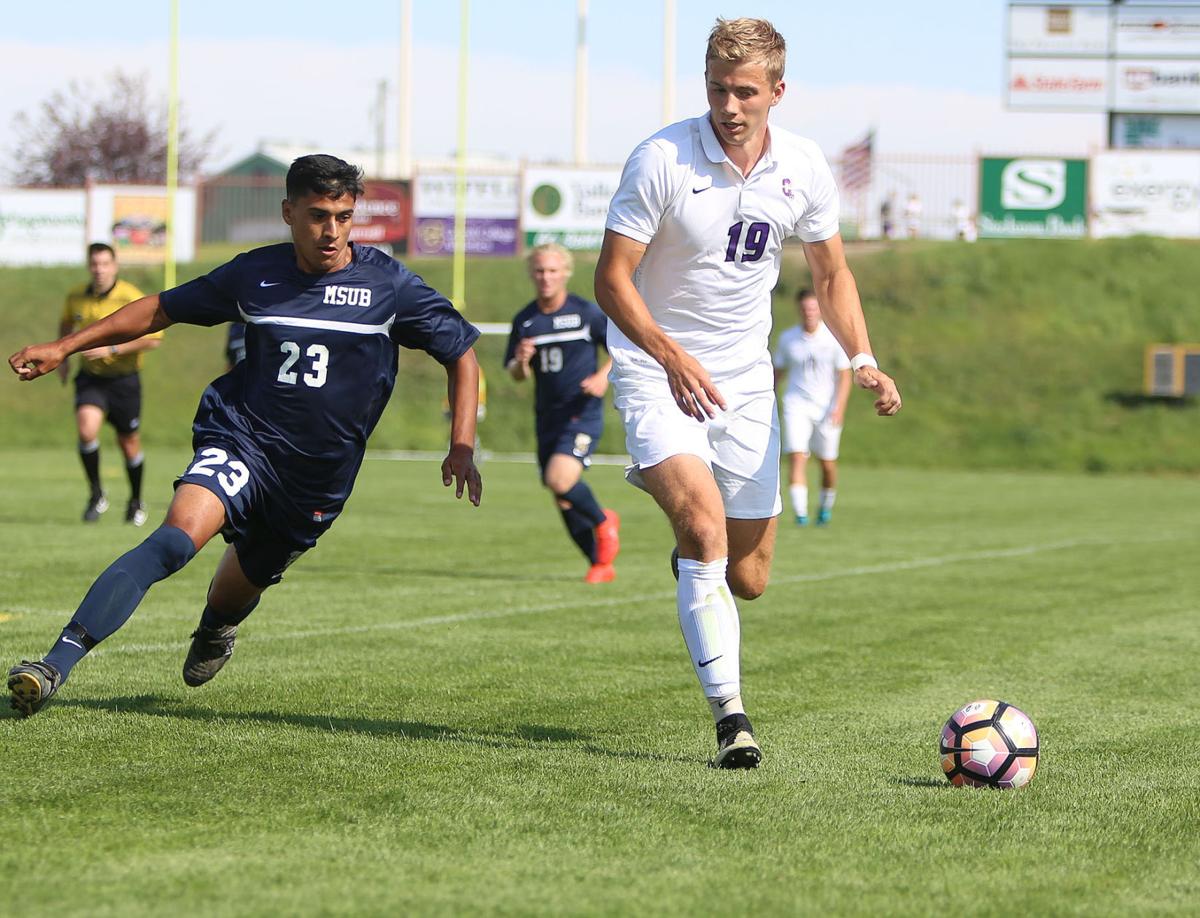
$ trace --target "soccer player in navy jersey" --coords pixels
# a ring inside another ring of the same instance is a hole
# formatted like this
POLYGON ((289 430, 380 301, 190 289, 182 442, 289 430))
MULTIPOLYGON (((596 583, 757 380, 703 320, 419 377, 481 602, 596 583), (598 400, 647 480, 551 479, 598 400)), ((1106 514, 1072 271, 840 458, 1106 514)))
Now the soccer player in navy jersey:
POLYGON ((504 359, 507 368, 515 380, 535 379, 537 456, 543 484, 553 495, 571 537, 591 564, 584 581, 591 583, 609 582, 615 578, 613 563, 619 549, 619 517, 614 511, 603 509, 581 475, 603 430, 603 397, 607 389, 611 359, 598 367, 597 348, 605 344, 608 320, 597 305, 566 291, 574 263, 570 251, 556 243, 535 246, 528 258, 528 268, 537 296, 514 317, 504 359))
POLYGON ((402 265, 374 249, 349 244, 353 208, 363 190, 361 170, 329 155, 297 158, 288 172, 281 216, 291 229, 292 242, 252 250, 190 283, 132 302, 107 318, 51 343, 25 347, 8 363, 23 381, 49 374, 72 352, 134 340, 178 322, 208 326, 238 320, 246 322, 246 358, 204 391, 193 425, 194 458, 180 478, 164 523, 143 542, 101 573, 44 659, 13 666, 8 679, 12 705, 24 717, 34 714, 56 693, 84 654, 124 625, 150 586, 178 571, 218 532, 230 543, 218 565, 183 668, 184 681, 193 687, 209 681, 231 656, 237 627, 258 604, 260 595, 333 524, 350 493, 370 436, 395 383, 399 345, 425 351, 446 367, 452 412, 449 452, 441 467, 443 483, 478 506, 483 485, 474 463, 478 365, 472 346, 479 333, 443 297, 402 265))

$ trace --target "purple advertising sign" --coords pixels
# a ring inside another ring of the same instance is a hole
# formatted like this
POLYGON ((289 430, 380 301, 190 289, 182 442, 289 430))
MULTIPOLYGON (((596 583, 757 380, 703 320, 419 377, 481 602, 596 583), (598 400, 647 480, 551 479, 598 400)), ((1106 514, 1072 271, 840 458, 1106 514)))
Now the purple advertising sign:
MULTIPOLYGON (((495 218, 469 217, 466 222, 466 253, 472 255, 515 255, 518 250, 518 220, 514 218, 495 218)), ((453 255, 454 217, 419 217, 415 219, 411 243, 411 253, 418 255, 453 255)))

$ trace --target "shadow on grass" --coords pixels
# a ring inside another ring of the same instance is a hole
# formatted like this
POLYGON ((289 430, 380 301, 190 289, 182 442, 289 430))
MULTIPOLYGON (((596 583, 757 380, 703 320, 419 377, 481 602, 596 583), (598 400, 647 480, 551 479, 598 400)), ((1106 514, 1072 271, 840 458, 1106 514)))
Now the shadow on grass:
POLYGON ((617 751, 599 746, 586 734, 570 729, 530 724, 515 724, 506 729, 474 730, 424 722, 269 711, 222 711, 200 708, 151 694, 101 699, 66 699, 54 702, 64 707, 86 708, 120 714, 134 714, 204 722, 231 721, 295 726, 327 733, 345 732, 418 741, 450 742, 496 749, 527 750, 543 745, 616 759, 691 764, 695 760, 681 756, 666 755, 640 750, 617 751))
POLYGON ((1151 406, 1162 406, 1170 409, 1181 410, 1189 408, 1196 404, 1196 400, 1190 396, 1177 397, 1149 395, 1137 392, 1110 391, 1104 395, 1105 400, 1116 404, 1128 409, 1133 409, 1151 406))
POLYGON ((910 787, 946 789, 953 787, 948 781, 925 777, 911 776, 906 777, 896 777, 892 779, 892 783, 898 784, 910 787))

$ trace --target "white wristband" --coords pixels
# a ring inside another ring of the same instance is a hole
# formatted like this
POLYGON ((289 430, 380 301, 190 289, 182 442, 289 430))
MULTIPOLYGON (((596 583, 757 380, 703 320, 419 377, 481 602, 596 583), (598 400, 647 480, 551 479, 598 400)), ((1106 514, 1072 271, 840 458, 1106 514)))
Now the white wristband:
POLYGON ((851 358, 850 365, 852 371, 856 371, 864 367, 870 367, 878 370, 878 363, 872 355, 865 353, 858 353, 851 358))

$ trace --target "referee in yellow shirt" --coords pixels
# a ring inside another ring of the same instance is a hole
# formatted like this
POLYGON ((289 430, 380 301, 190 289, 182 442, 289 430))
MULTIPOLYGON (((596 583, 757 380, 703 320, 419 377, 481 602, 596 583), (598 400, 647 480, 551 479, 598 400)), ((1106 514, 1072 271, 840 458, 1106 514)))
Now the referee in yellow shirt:
MULTIPOLYGON (((144 462, 140 439, 141 386, 139 374, 143 353, 159 346, 162 331, 120 345, 100 347, 81 352, 81 365, 76 378, 75 408, 81 460, 90 486, 90 494, 83 516, 84 522, 95 522, 108 509, 109 503, 100 482, 99 432, 105 417, 116 430, 118 443, 124 455, 131 490, 124 520, 137 526, 143 525, 148 517, 140 496, 144 462)), ((72 290, 67 296, 59 330, 60 337, 92 324, 145 295, 130 283, 119 279, 116 254, 108 244, 94 243, 88 247, 88 262, 91 281, 72 290)), ((69 374, 68 361, 63 361, 58 370, 64 385, 69 374)))

